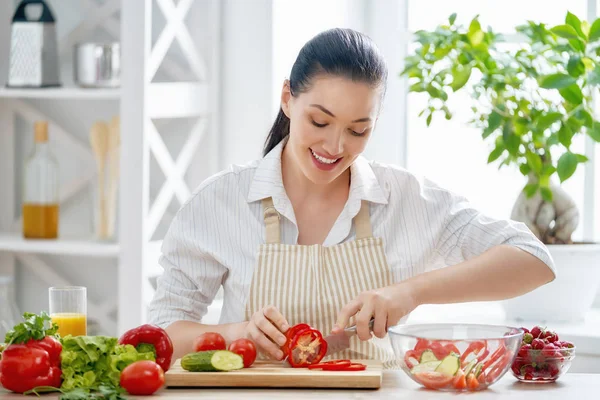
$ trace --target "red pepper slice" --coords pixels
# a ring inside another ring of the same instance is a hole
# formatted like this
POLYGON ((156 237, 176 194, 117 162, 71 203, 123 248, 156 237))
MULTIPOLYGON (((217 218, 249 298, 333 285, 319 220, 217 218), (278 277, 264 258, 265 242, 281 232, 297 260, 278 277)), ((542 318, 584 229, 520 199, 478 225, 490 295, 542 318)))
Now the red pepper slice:
POLYGON ((507 349, 505 348, 504 344, 501 344, 498 348, 491 356, 483 365, 482 370, 485 370, 493 364, 505 353, 507 349))
POLYGON ((424 351, 428 349, 422 349, 418 351, 414 350, 410 350, 405 353, 405 357, 404 359, 405 363, 409 369, 411 369, 417 364, 420 362, 420 358, 423 352, 424 351), (416 359, 416 362, 411 361, 416 359))
POLYGON ((366 370, 367 366, 365 364, 357 363, 352 363, 352 364, 344 370, 349 371, 361 371, 366 370))
POLYGON ((489 353, 487 346, 487 341, 479 341, 471 342, 465 351, 462 355, 460 359, 462 368, 468 363, 467 358, 471 353, 475 353, 475 357, 478 361, 482 361, 489 353))
POLYGON ((326 371, 360 371, 365 370, 367 366, 361 363, 353 363, 349 360, 333 360, 315 364, 313 364, 308 367, 310 369, 320 369, 326 371))
POLYGON ((306 367, 311 364, 319 363, 326 353, 327 349, 327 343, 323 338, 321 333, 316 329, 308 328, 309 329, 298 330, 297 332, 289 342, 284 345, 284 351, 288 357, 288 361, 292 367, 306 367))
POLYGON ((510 361, 512 359, 512 355, 510 351, 505 353, 495 365, 493 365, 489 372, 488 371, 486 381, 491 384, 500 374, 504 369, 510 361))
POLYGON ((421 351, 421 352, 429 348, 430 344, 429 340, 421 338, 419 338, 418 340, 417 338, 417 343, 414 348, 415 351, 421 351))
POLYGON ((460 355, 460 351, 453 343, 449 343, 444 346, 443 347, 445 351, 446 352, 447 352, 446 356, 452 353, 455 353, 456 355, 460 355))
POLYGON ((290 345, 292 341, 296 335, 298 333, 305 330, 312 329, 309 325, 304 323, 300 323, 300 324, 295 325, 287 330, 285 334, 286 338, 286 342, 281 348, 285 356, 289 357, 290 345))
POLYGON ((156 353, 156 363, 160 365, 164 372, 167 372, 170 367, 173 351, 173 345, 169 336, 164 329, 155 325, 145 324, 126 332, 119 338, 119 344, 123 345, 130 344, 136 347, 142 343, 153 345, 156 353))

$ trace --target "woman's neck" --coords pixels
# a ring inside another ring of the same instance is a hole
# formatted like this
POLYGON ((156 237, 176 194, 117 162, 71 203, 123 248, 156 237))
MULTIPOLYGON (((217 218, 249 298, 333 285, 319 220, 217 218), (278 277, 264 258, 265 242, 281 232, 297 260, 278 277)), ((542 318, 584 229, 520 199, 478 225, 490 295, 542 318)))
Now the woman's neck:
POLYGON ((343 196, 347 199, 349 193, 350 181, 350 170, 349 168, 333 181, 327 184, 319 185, 309 180, 304 174, 297 163, 293 160, 289 150, 286 145, 283 150, 281 159, 282 179, 287 194, 293 204, 298 201, 315 200, 319 201, 343 196))

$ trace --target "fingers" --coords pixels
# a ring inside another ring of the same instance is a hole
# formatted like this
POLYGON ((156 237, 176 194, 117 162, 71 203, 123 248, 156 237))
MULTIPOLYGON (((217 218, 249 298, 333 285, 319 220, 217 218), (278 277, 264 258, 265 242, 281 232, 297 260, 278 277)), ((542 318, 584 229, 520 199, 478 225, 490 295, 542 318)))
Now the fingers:
POLYGON ((255 313, 253 317, 254 324, 272 341, 281 347, 286 342, 286 338, 284 334, 265 316, 264 311, 255 313))
POLYGON ((285 318, 276 307, 272 306, 268 306, 263 310, 263 314, 282 332, 286 332, 289 328, 289 324, 285 318))
POLYGON ((377 338, 384 338, 387 333, 388 317, 386 309, 382 307, 375 307, 374 317, 375 319, 373 327, 373 332, 377 338))
POLYGON ((357 299, 350 302, 343 307, 340 311, 336 322, 332 331, 333 333, 337 333, 343 330, 347 326, 350 319, 353 316, 361 309, 362 303, 357 299))
POLYGON ((264 333, 260 330, 256 324, 250 323, 247 328, 247 332, 249 337, 259 348, 262 352, 266 354, 272 358, 279 360, 283 359, 283 353, 277 345, 267 338, 264 333))
POLYGON ((363 341, 368 340, 372 337, 369 325, 369 323, 373 315, 373 305, 369 303, 364 305, 362 309, 358 313, 356 319, 356 324, 357 332, 359 339, 363 341))

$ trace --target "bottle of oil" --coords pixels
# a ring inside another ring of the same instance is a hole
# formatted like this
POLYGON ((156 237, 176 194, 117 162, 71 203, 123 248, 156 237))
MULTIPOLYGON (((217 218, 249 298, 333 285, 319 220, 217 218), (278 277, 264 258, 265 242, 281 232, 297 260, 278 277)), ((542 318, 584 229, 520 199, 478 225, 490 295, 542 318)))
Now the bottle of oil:
POLYGON ((53 239, 58 237, 59 216, 58 177, 58 163, 51 152, 48 142, 48 123, 44 121, 37 121, 34 128, 34 148, 32 154, 27 160, 24 170, 23 217, 23 234, 25 238, 34 239, 53 239))

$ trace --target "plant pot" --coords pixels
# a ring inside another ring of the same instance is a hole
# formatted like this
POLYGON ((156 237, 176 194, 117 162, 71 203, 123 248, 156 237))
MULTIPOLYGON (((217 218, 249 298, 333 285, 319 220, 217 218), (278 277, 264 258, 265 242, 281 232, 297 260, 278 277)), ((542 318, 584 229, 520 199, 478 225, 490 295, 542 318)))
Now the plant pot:
POLYGON ((522 296, 506 300, 502 302, 507 318, 512 320, 529 321, 536 323, 547 322, 577 322, 582 321, 594 302, 600 287, 600 244, 594 243, 587 243, 583 244, 561 245, 547 245, 555 263, 557 276, 554 281, 522 296))

